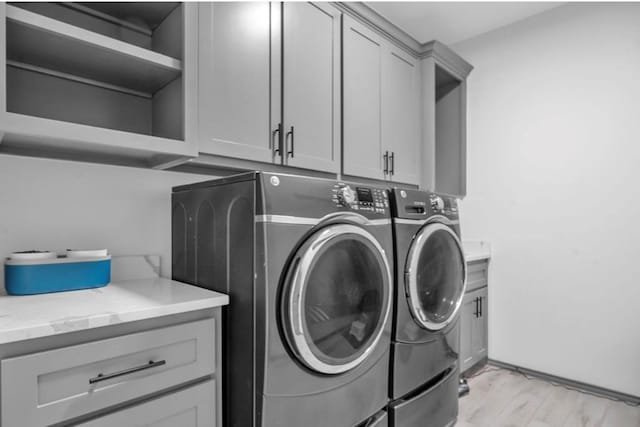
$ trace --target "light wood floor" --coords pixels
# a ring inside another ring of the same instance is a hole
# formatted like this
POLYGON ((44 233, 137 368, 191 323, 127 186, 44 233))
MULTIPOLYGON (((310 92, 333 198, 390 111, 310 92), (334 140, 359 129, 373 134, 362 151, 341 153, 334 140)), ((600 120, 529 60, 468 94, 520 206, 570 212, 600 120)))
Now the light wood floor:
POLYGON ((485 372, 469 380, 471 392, 459 400, 459 415, 456 427, 579 427, 640 427, 640 408, 570 390, 536 379, 529 380, 519 373, 493 367, 488 367, 485 372))

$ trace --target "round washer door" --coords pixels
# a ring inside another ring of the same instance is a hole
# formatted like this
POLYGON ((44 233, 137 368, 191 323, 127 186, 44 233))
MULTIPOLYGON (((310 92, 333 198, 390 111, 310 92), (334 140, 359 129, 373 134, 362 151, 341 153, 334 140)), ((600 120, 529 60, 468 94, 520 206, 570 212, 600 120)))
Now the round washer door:
POLYGON ((300 361, 309 368, 322 374, 338 374, 348 371, 364 361, 373 350, 380 339, 390 311, 392 288, 392 276, 384 250, 375 238, 364 229, 350 224, 333 224, 321 229, 310 236, 294 255, 286 280, 282 306, 283 324, 289 344, 300 361))
POLYGON ((466 283, 466 265, 460 241, 454 232, 443 223, 429 223, 421 229, 415 237, 410 247, 405 269, 405 289, 410 310, 414 318, 421 327, 435 331, 442 329, 452 321, 459 310, 464 294, 466 283))

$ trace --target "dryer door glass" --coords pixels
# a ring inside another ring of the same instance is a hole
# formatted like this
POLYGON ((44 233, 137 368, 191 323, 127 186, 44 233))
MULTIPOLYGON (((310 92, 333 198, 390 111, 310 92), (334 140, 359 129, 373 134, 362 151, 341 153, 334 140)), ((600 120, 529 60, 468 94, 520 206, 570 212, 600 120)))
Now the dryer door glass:
POLYGON ((379 340, 390 311, 391 285, 391 272, 383 249, 374 237, 364 229, 351 224, 334 224, 318 231, 303 244, 294 257, 288 279, 288 292, 284 293, 285 301, 282 305, 288 339, 295 353, 306 366, 318 372, 333 374, 344 372, 358 365, 368 356, 379 340))
POLYGON ((439 223, 432 223, 421 229, 414 239, 407 260, 405 272, 405 285, 412 314, 418 323, 425 328, 432 330, 440 330, 453 320, 458 311, 461 304, 466 283, 466 266, 460 242, 455 233, 446 225, 439 223))

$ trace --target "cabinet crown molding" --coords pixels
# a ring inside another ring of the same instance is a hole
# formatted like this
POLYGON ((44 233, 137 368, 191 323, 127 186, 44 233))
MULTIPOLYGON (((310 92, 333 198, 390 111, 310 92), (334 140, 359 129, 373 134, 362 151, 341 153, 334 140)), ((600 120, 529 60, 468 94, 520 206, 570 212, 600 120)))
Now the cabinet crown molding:
POLYGON ((422 45, 421 47, 422 51, 420 56, 421 58, 432 57, 440 64, 444 65, 457 75, 463 81, 473 69, 473 66, 466 61, 446 45, 436 40, 433 40, 422 45))
POLYGON ((446 45, 436 40, 431 41, 424 43, 420 43, 402 29, 362 2, 338 2, 333 4, 342 11, 350 16, 371 28, 396 45, 417 58, 434 57, 440 63, 448 68, 462 79, 466 78, 474 67, 466 61, 446 45))

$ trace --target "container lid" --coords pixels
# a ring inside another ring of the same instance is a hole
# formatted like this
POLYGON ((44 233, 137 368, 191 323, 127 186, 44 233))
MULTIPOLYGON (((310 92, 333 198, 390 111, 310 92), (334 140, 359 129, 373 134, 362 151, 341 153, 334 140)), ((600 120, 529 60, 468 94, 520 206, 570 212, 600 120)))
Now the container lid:
POLYGON ((67 258, 87 258, 104 257, 108 255, 107 249, 95 249, 87 250, 85 249, 81 250, 73 249, 67 249, 66 254, 67 258))
POLYGON ((14 252, 10 254, 9 259, 13 260, 22 261, 36 260, 53 259, 57 258, 57 254, 55 252, 47 251, 30 250, 26 251, 14 252))

